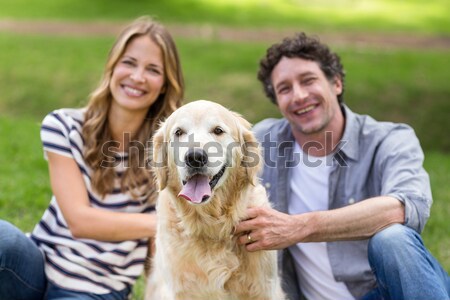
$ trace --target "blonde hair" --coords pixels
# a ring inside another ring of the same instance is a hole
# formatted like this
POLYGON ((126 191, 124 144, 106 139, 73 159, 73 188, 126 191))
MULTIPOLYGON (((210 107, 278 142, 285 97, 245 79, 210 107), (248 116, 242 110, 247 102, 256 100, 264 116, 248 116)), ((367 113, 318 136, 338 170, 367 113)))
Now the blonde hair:
POLYGON ((91 94, 86 108, 85 119, 82 129, 82 135, 85 143, 84 154, 87 165, 92 169, 91 184, 95 191, 104 197, 108 193, 113 192, 115 180, 119 180, 113 167, 103 167, 114 155, 106 148, 106 154, 103 148, 105 144, 113 140, 108 124, 108 115, 112 100, 112 95, 110 89, 110 82, 114 68, 128 45, 134 38, 146 35, 161 48, 163 58, 165 81, 164 93, 160 94, 157 99, 149 109, 146 118, 131 144, 143 145, 143 147, 137 147, 138 151, 131 151, 129 146, 128 161, 128 167, 120 179, 122 193, 128 190, 133 198, 149 195, 153 192, 153 188, 146 188, 144 192, 139 191, 139 187, 148 182, 150 187, 153 182, 152 175, 147 167, 148 154, 145 147, 155 131, 159 121, 167 117, 181 105, 184 91, 184 81, 176 45, 168 31, 159 23, 146 16, 137 19, 123 30, 110 50, 102 78, 100 84, 91 94))

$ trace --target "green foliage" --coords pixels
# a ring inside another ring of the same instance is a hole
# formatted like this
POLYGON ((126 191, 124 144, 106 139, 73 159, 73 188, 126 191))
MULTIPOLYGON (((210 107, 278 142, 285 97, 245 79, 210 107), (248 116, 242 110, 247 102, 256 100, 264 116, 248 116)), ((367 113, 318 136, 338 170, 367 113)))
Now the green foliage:
POLYGON ((140 15, 147 14, 158 17, 162 22, 224 24, 232 26, 269 27, 287 27, 318 30, 323 31, 361 31, 412 32, 410 33, 450 34, 450 21, 448 17, 450 10, 449 1, 441 0, 424 1, 420 0, 409 1, 397 0, 366 0, 362 1, 346 0, 319 0, 315 1, 297 0, 170 0, 161 1, 135 0, 130 1, 114 0, 0 0, 0 17, 10 17, 24 19, 43 19, 47 18, 58 19, 87 20, 98 19, 115 20, 128 20, 140 15))

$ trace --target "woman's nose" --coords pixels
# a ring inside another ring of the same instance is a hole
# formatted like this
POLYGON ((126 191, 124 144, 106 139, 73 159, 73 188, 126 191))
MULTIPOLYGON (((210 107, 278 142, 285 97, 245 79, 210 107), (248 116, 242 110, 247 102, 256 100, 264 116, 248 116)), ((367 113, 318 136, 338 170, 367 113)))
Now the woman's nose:
POLYGON ((143 82, 145 81, 144 70, 143 70, 139 68, 135 68, 131 74, 130 73, 130 77, 133 81, 138 82, 143 82))

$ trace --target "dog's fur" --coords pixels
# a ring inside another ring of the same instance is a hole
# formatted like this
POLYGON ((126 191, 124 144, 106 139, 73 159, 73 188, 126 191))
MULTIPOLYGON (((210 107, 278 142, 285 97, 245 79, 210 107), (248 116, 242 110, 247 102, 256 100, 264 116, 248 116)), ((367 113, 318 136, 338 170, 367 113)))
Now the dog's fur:
POLYGON ((265 251, 249 252, 241 245, 237 245, 237 237, 233 235, 234 226, 240 221, 246 219, 246 208, 269 205, 265 190, 258 182, 257 175, 262 163, 256 140, 250 130, 250 124, 238 115, 213 102, 201 100, 187 104, 176 111, 163 123, 155 135, 153 142, 153 158, 154 168, 160 192, 157 203, 158 222, 156 240, 156 251, 150 276, 147 282, 146 300, 232 300, 242 299, 249 300, 280 300, 285 298, 280 285, 275 251, 265 251), (210 179, 226 166, 225 171, 211 192, 210 197, 200 203, 194 203, 178 195, 182 189, 184 181, 195 173, 183 162, 189 147, 177 144, 190 140, 192 147, 205 149, 208 155, 208 162, 203 171, 210 179), (181 163, 175 164, 176 159, 181 163))

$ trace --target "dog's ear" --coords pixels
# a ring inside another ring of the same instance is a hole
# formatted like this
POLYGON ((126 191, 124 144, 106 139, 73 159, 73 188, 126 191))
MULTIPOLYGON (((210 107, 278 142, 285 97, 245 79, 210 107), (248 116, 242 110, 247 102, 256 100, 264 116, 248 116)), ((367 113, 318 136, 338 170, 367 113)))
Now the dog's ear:
POLYGON ((243 147, 243 162, 242 160, 243 165, 246 169, 247 176, 250 183, 254 185, 258 185, 258 176, 262 166, 262 159, 261 152, 259 144, 251 130, 246 130, 243 134, 243 138, 244 142, 243 147))
POLYGON ((262 167, 262 158, 261 153, 260 146, 253 133, 251 130, 251 124, 240 115, 235 112, 235 117, 237 118, 240 135, 239 138, 243 156, 241 164, 246 170, 247 177, 249 182, 254 185, 258 185, 258 175, 262 167))
POLYGON ((161 192, 167 185, 168 175, 167 152, 168 151, 167 147, 167 143, 165 140, 165 127, 167 126, 163 122, 160 127, 157 131, 153 137, 153 168, 152 168, 157 180, 158 188, 161 192))

